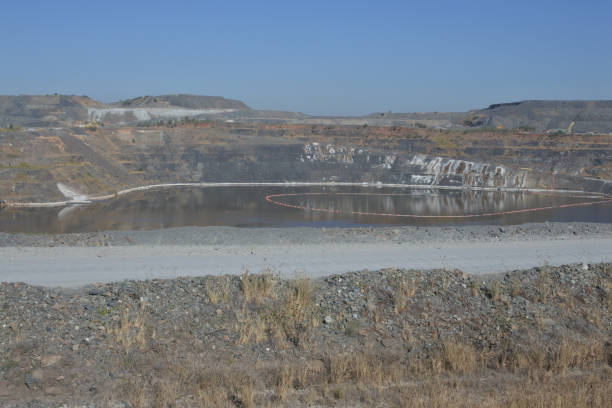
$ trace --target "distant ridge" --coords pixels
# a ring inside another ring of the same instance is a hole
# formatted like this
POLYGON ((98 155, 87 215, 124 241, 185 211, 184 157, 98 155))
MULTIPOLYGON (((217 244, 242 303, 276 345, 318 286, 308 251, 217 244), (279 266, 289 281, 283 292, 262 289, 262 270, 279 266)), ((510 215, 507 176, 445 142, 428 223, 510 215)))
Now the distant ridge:
POLYGON ((241 101, 237 100, 229 99, 219 96, 207 96, 187 94, 169 94, 171 95, 147 96, 143 96, 125 100, 114 103, 112 105, 124 107, 142 107, 169 108, 178 107, 192 109, 223 109, 246 110, 252 109, 241 101))
POLYGON ((464 125, 475 127, 513 128, 529 128, 540 130, 605 133, 612 132, 612 100, 595 100, 591 101, 571 100, 526 100, 524 101, 507 103, 493 104, 487 108, 468 112, 462 121, 464 125))
POLYGON ((0 95, 0 127, 10 125, 47 126, 53 125, 64 122, 87 119, 87 108, 100 108, 106 106, 102 103, 85 96, 52 94, 50 95, 0 95))
POLYGON ((208 96, 181 94, 153 96, 144 96, 108 104, 103 103, 92 99, 87 96, 53 94, 49 95, 0 95, 0 128, 12 125, 40 127, 48 126, 71 125, 77 122, 85 122, 93 120, 102 120, 106 123, 135 124, 145 120, 159 120, 227 114, 231 112, 252 110, 241 101, 229 99, 218 96, 208 96))
POLYGON ((0 129, 13 125, 33 127, 56 126, 73 126, 77 123, 96 121, 109 125, 132 125, 158 123, 162 121, 174 121, 190 118, 197 120, 212 120, 251 123, 282 123, 316 125, 355 125, 425 127, 444 129, 461 128, 476 128, 521 129, 538 131, 612 133, 612 100, 587 101, 573 100, 530 100, 492 104, 485 108, 466 112, 376 113, 365 116, 313 116, 295 112, 267 110, 254 110, 241 101, 222 97, 185 94, 175 94, 138 97, 105 104, 85 96, 52 94, 54 95, 41 95, 0 96, 0 129))

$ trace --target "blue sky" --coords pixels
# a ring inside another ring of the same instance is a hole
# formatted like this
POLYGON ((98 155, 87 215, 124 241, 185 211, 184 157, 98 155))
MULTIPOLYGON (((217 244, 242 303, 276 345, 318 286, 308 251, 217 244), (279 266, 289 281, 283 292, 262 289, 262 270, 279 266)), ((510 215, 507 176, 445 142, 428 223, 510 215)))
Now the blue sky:
POLYGON ((595 0, 575 1, 375 1, 160 1, 53 1, 3 0, 0 4, 0 94, 65 93, 87 95, 106 102, 135 96, 171 93, 193 93, 241 99, 253 108, 290 110, 316 114, 363 114, 378 111, 410 112, 419 111, 462 111, 495 103, 527 99, 612 99, 612 2, 595 0))

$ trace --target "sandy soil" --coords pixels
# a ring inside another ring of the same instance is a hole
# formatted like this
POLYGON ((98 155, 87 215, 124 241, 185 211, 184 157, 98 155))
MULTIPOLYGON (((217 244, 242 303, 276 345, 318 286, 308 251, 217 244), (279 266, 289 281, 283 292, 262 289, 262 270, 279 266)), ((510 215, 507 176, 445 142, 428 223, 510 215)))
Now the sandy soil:
POLYGON ((414 228, 344 229, 324 230, 299 228, 289 229, 183 228, 166 231, 135 231, 112 232, 96 235, 91 234, 17 237, 5 234, 0 247, 0 281, 11 282, 18 281, 36 285, 74 287, 96 282, 109 282, 130 279, 170 278, 184 276, 239 274, 247 267, 253 273, 268 268, 283 277, 300 276, 317 277, 346 272, 394 267, 411 269, 456 268, 472 274, 493 274, 548 264, 592 263, 612 261, 612 226, 583 224, 545 224, 505 227, 476 226, 467 228, 414 228))

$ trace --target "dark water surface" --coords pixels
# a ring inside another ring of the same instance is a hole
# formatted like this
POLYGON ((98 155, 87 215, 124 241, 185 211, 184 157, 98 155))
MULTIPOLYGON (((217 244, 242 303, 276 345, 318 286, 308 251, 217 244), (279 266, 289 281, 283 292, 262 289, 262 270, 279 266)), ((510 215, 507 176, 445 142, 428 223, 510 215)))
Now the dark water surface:
POLYGON ((0 232, 56 233, 154 229, 187 226, 292 227, 298 226, 319 227, 341 227, 399 225, 426 225, 513 224, 549 221, 612 223, 612 208, 611 203, 472 218, 414 218, 377 215, 360 215, 353 212, 387 214, 441 216, 492 213, 596 201, 601 199, 562 195, 547 195, 531 193, 489 192, 453 190, 394 188, 300 187, 214 187, 210 188, 175 188, 132 193, 116 199, 92 204, 62 208, 30 209, 4 209, 0 211, 0 232), (287 205, 310 208, 302 209, 279 206, 266 201, 266 195, 294 194, 272 198, 287 205))

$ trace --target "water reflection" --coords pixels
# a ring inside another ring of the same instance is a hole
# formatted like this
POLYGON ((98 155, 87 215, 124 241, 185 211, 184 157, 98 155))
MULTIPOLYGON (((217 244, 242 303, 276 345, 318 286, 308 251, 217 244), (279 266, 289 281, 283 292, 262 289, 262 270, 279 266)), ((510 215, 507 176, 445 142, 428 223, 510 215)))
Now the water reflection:
POLYGON ((584 198, 517 193, 425 189, 275 187, 217 187, 213 188, 180 188, 134 193, 117 199, 85 206, 73 206, 60 209, 5 209, 0 212, 0 231, 42 233, 87 232, 91 231, 153 229, 186 226, 232 226, 251 227, 328 226, 389 225, 454 225, 479 223, 514 224, 529 222, 556 221, 612 222, 612 205, 595 205, 474 219, 418 219, 350 214, 354 212, 429 215, 449 215, 474 214, 540 207, 585 201, 584 198), (278 206, 265 201, 268 194, 307 193, 325 193, 320 195, 299 195, 282 197, 282 201, 293 205, 325 209, 330 212, 308 211, 278 206), (363 193, 373 193, 378 195, 359 195, 363 193))

